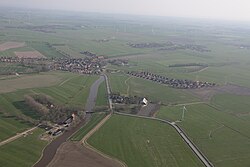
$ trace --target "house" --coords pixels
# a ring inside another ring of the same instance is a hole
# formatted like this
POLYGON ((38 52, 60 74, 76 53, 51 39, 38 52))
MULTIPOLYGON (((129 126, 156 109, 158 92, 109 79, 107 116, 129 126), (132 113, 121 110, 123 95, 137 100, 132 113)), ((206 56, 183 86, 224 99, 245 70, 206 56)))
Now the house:
POLYGON ((147 105, 148 104, 148 100, 145 98, 143 98, 141 102, 143 105, 147 105))

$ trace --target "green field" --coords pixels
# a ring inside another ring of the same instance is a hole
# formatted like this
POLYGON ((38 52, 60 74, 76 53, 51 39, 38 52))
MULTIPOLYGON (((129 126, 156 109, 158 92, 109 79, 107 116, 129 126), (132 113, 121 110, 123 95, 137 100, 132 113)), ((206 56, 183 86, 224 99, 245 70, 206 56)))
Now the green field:
MULTIPOLYGON (((108 74, 112 92, 118 92, 123 95, 147 97, 151 101, 163 104, 157 116, 164 119, 169 119, 173 121, 180 120, 182 115, 182 107, 174 107, 166 106, 194 102, 200 102, 198 98, 182 90, 173 89, 163 85, 137 78, 131 78, 124 73, 128 71, 146 71, 177 79, 187 79, 214 82, 219 85, 234 84, 250 88, 250 51, 249 46, 250 40, 249 25, 241 23, 190 19, 120 15, 109 15, 89 13, 74 13, 59 11, 29 11, 29 20, 26 10, 18 9, 12 10, 1 8, 0 13, 0 43, 12 41, 27 43, 24 47, 0 51, 0 56, 14 57, 16 51, 38 51, 48 58, 61 58, 67 55, 74 58, 85 57, 79 52, 88 51, 109 58, 128 58, 129 66, 119 66, 107 64, 107 68, 120 72, 108 74), (165 50, 157 47, 149 48, 132 48, 127 43, 166 43, 171 41, 175 44, 203 46, 211 52, 205 52, 189 49, 165 50), (195 67, 170 68, 171 64, 199 63, 206 64, 207 68, 195 71, 195 67), (99 42, 105 38, 106 42, 99 42)), ((229 167, 238 166, 249 166, 250 126, 249 102, 250 97, 230 94, 220 94, 213 97, 209 105, 203 104, 186 106, 188 110, 185 114, 185 120, 178 123, 215 166, 229 167)), ((26 106, 23 97, 27 94, 42 93, 50 96, 59 104, 84 108, 91 84, 99 77, 57 71, 17 76, 7 74, 11 73, 34 72, 32 67, 25 67, 20 64, 0 63, 0 141, 30 127, 27 123, 20 121, 20 117, 36 120, 40 116, 26 106)), ((163 166, 167 163, 173 166, 191 166, 200 165, 198 161, 174 131, 166 125, 158 122, 118 116, 113 116, 109 122, 94 135, 89 142, 104 152, 124 161, 130 166, 163 166), (150 143, 146 143, 146 139, 150 139, 150 143)), ((14 146, 4 156, 0 156, 0 166, 15 166, 9 158, 7 163, 2 157, 8 158, 7 154, 12 153, 16 163, 20 163, 20 166, 31 166, 34 160, 28 159, 27 164, 19 159, 28 154, 22 154, 20 149, 16 150, 18 154, 15 154, 14 146)), ((105 84, 101 83, 96 101, 97 108, 107 106, 107 97, 105 84)), ((87 132, 85 128, 90 129, 102 118, 94 115, 91 121, 74 136, 78 141, 87 132)), ((27 148, 27 152, 40 153, 40 148, 27 148)), ((44 142, 36 141, 38 145, 44 142)))
POLYGON ((16 120, 16 118, 14 117, 10 117, 4 116, 4 115, 0 113, 0 130, 1 128, 0 137, 0 142, 6 139, 11 136, 15 135, 16 133, 21 132, 31 127, 31 125, 21 120, 16 120))
MULTIPOLYGON (((187 110, 185 113, 184 121, 178 123, 184 130, 191 139, 208 158, 215 166, 222 167, 231 167, 238 166, 245 167, 249 166, 250 161, 249 160, 250 152, 249 148, 250 144, 250 123, 223 111, 218 110, 208 105, 204 104, 198 104, 194 105, 186 106, 187 110)), ((160 111, 156 116, 163 119, 168 119, 174 121, 181 119, 182 111, 182 107, 162 107, 160 111)))
POLYGON ((127 94, 131 96, 135 95, 143 97, 147 97, 149 99, 153 101, 160 101, 164 104, 175 104, 191 102, 199 101, 200 100, 191 95, 184 92, 184 91, 171 88, 164 85, 159 84, 146 80, 144 80, 140 78, 130 77, 132 78, 128 79, 128 76, 123 76, 120 74, 111 74, 113 75, 109 75, 110 84, 111 86, 111 90, 114 92, 119 92, 122 94, 127 94))
POLYGON ((1 117, 1 122, 7 125, 0 125, 6 127, 5 131, 0 131, 0 135, 3 139, 11 136, 27 128, 27 125, 23 124, 20 125, 20 121, 15 120, 18 117, 27 117, 35 119, 39 119, 39 115, 34 111, 29 108, 25 104, 24 99, 24 95, 28 94, 41 93, 51 96, 57 103, 70 106, 75 106, 84 107, 88 96, 90 87, 94 81, 99 77, 97 76, 86 76, 75 74, 69 73, 53 72, 55 73, 28 75, 28 81, 21 78, 20 83, 13 81, 19 81, 19 78, 12 78, 4 80, 0 83, 11 83, 8 88, 14 88, 15 85, 18 85, 20 90, 8 93, 4 93, 0 94, 0 111, 8 116, 12 116, 14 118, 1 117), (48 85, 50 81, 44 80, 44 76, 51 78, 59 78, 54 84, 52 79, 53 86, 48 85), (48 87, 35 88, 25 89, 27 84, 33 87, 37 87, 36 83, 42 86, 50 86, 48 87), (8 131, 11 123, 12 131, 8 131), (36 80, 33 85, 32 80, 36 80), (24 88, 20 89, 23 84, 24 88))
POLYGON ((106 86, 105 82, 102 82, 99 87, 98 90, 98 92, 96 102, 96 106, 106 106, 108 101, 107 100, 108 94, 107 96, 106 86))
POLYGON ((250 96, 242 96, 230 94, 220 94, 215 96, 214 96, 211 101, 214 105, 224 111, 237 117, 245 120, 248 121, 250 120, 250 110, 249 112, 250 104, 250 96))
POLYGON ((119 159, 126 163, 130 167, 136 167, 141 166, 146 167, 163 166, 161 167, 170 166, 188 166, 192 167, 197 166, 203 166, 188 147, 182 140, 172 127, 166 124, 155 121, 147 120, 143 119, 124 116, 117 115, 113 115, 108 122, 103 125, 95 134, 88 139, 88 143, 106 154, 119 159))
POLYGON ((91 117, 90 121, 75 133, 75 134, 69 139, 73 141, 78 141, 82 140, 83 137, 93 128, 105 117, 105 113, 94 113, 91 117))
POLYGON ((47 142, 46 141, 42 141, 39 139, 39 135, 44 132, 44 131, 40 129, 36 129, 38 130, 33 131, 33 133, 25 137, 22 137, 19 139, 7 144, 0 147, 0 166, 7 167, 12 167, 16 166, 21 167, 26 167, 31 166, 40 158, 42 151, 42 149, 46 146, 47 142))

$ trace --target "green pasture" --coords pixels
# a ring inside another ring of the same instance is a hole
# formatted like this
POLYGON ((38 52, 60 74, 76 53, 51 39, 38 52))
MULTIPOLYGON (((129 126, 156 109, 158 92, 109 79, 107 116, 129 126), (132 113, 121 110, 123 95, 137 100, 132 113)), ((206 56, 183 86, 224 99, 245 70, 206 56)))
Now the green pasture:
POLYGON ((105 117, 105 113, 94 113, 91 117, 90 121, 88 122, 87 123, 87 124, 80 128, 70 139, 70 140, 74 141, 78 141, 82 140, 83 137, 92 129, 105 117))
POLYGON ((150 81, 139 78, 126 76, 127 75, 115 74, 111 74, 113 75, 109 75, 110 84, 111 86, 111 90, 114 92, 119 92, 122 94, 127 94, 131 96, 135 95, 143 97, 147 97, 152 101, 160 101, 165 104, 175 104, 199 101, 198 99, 189 94, 188 94, 181 90, 171 88, 165 85, 160 84, 150 81))
POLYGON ((0 130, 1 128, 0 137, 0 141, 2 141, 8 138, 8 137, 13 136, 17 133, 22 132, 27 129, 31 127, 32 126, 28 123, 18 119, 12 116, 5 116, 4 114, 0 113, 0 130))
POLYGON ((102 82, 99 87, 98 90, 98 92, 96 102, 96 106, 106 106, 108 102, 107 100, 108 96, 106 89, 106 83, 104 82, 102 82))
POLYGON ((187 134, 190 138, 215 166, 222 167, 231 167, 238 166, 247 167, 250 163, 249 159, 250 153, 249 149, 250 143, 250 123, 235 116, 215 108, 206 104, 198 104, 194 105, 190 105, 186 106, 187 111, 185 113, 184 119, 180 123, 179 121, 182 117, 182 106, 174 107, 162 107, 158 113, 157 117, 174 121, 177 121, 177 123, 187 134))
POLYGON ((163 166, 161 167, 170 166, 183 166, 188 167, 203 166, 196 156, 192 152, 188 147, 182 140, 180 136, 176 133, 174 129, 167 124, 156 121, 130 117, 117 115, 113 115, 95 134, 88 139, 88 143, 97 149, 108 155, 116 158, 126 163, 130 167, 136 167, 141 166, 146 167, 163 166))
POLYGON ((12 142, 2 146, 0 146, 0 166, 8 167, 12 167, 16 166, 21 167, 25 167, 32 166, 40 157, 43 149, 46 145, 48 142, 39 140, 39 137, 44 131, 40 129, 36 129, 36 130, 31 133, 33 134, 30 134, 24 137, 22 137, 12 142))
POLYGON ((0 94, 0 110, 3 114, 1 117, 1 128, 3 125, 3 131, 0 131, 1 140, 12 136, 16 133, 22 131, 28 127, 30 127, 24 123, 20 123, 23 121, 18 121, 16 117, 28 117, 34 119, 39 119, 39 114, 32 110, 25 104, 24 99, 24 95, 38 93, 42 93, 51 96, 57 103, 70 106, 78 106, 84 108, 89 92, 90 87, 94 81, 99 77, 97 76, 85 76, 76 74, 55 72, 51 74, 57 76, 62 79, 60 82, 53 86, 38 88, 23 89, 19 90, 13 92, 0 94), (10 115, 12 117, 6 117, 10 115), (7 130, 12 129, 9 131, 7 130))

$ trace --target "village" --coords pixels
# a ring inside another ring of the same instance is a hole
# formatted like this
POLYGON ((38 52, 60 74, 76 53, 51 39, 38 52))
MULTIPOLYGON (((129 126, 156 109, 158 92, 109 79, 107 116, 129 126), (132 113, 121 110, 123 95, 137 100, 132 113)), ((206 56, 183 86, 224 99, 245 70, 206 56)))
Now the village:
POLYGON ((169 51, 182 50, 190 50, 200 52, 211 52, 211 50, 207 49, 207 47, 202 45, 192 44, 181 44, 172 42, 158 43, 153 42, 149 43, 127 43, 127 45, 133 48, 160 48, 157 50, 165 50, 169 51))
POLYGON ((194 81, 183 79, 178 79, 170 78, 163 76, 144 71, 140 72, 130 71, 132 72, 127 72, 128 75, 136 77, 141 78, 162 84, 164 84, 168 85, 173 88, 182 89, 196 89, 201 88, 212 87, 216 85, 215 83, 204 82, 198 81, 194 81))
POLYGON ((82 58, 59 58, 55 59, 39 58, 28 58, 8 57, 0 57, 0 62, 5 63, 16 64, 20 64, 25 67, 25 66, 36 65, 42 65, 43 67, 42 69, 45 71, 53 70, 57 70, 73 72, 83 74, 100 74, 102 71, 102 67, 106 64, 103 56, 97 56, 94 54, 90 54, 90 51, 85 53, 89 53, 86 57, 82 58))

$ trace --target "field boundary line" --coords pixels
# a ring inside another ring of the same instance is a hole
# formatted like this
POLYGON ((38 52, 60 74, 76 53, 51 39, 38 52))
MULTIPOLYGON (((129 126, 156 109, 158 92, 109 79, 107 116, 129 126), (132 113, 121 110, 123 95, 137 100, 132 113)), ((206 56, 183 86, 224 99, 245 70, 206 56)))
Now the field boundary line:
POLYGON ((197 101, 197 102, 183 103, 178 104, 174 104, 170 105, 172 104, 169 105, 170 107, 181 106, 196 105, 197 104, 208 104, 205 102, 201 101, 197 101))

